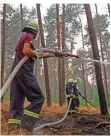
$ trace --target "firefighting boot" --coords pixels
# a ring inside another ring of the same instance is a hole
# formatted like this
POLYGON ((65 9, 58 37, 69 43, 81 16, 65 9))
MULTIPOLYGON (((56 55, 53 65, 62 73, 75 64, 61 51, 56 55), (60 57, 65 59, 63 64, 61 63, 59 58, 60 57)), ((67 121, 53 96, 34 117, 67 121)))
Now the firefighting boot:
POLYGON ((76 106, 75 108, 77 113, 78 113, 79 109, 80 108, 76 106))
POLYGON ((69 109, 68 116, 71 116, 72 115, 72 111, 70 110, 69 109))
POLYGON ((32 117, 27 115, 24 115, 24 116, 21 123, 21 128, 29 131, 32 132, 37 121, 37 118, 32 117))

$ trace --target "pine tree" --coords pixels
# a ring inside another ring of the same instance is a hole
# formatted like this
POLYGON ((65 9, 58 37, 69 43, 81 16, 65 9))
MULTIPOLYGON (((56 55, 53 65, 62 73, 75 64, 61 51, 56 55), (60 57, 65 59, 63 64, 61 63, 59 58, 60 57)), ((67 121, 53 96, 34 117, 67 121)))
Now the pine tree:
MULTIPOLYGON (((108 111, 106 101, 104 89, 102 78, 101 69, 101 67, 99 63, 95 62, 94 64, 95 68, 96 79, 98 91, 100 106, 101 114, 103 115, 107 115, 108 113, 108 111)), ((94 59, 96 60, 100 60, 99 56, 99 52, 98 48, 95 34, 94 30, 92 17, 90 8, 89 4, 84 4, 86 13, 87 21, 88 25, 88 29, 90 37, 91 43, 93 54, 94 59)))
MULTIPOLYGON (((51 95, 50 86, 49 79, 48 68, 47 59, 43 59, 44 67, 45 82, 46 90, 47 104, 48 107, 51 106, 51 95)), ((41 17, 40 4, 36 4, 38 17, 38 21, 40 32, 41 40, 41 44, 44 49, 45 47, 44 35, 43 30, 42 21, 41 17)))

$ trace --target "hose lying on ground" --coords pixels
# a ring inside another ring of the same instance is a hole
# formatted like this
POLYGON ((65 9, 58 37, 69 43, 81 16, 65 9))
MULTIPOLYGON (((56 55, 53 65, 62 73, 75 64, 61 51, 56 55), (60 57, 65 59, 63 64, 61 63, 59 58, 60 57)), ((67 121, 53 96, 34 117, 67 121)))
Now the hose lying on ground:
POLYGON ((47 123, 40 126, 36 128, 35 129, 34 127, 33 134, 36 134, 37 131, 47 126, 50 126, 58 124, 64 121, 67 116, 67 115, 69 111, 69 109, 71 104, 72 98, 70 98, 69 104, 66 112, 63 118, 60 120, 56 122, 51 123, 47 123))

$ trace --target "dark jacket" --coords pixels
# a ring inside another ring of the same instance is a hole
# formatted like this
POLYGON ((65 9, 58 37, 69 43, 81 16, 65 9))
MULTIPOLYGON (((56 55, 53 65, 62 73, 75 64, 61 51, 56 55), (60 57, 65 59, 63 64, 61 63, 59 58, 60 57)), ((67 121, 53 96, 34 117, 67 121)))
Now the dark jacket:
POLYGON ((67 83, 66 86, 66 97, 69 98, 70 98, 70 97, 72 93, 74 97, 78 97, 78 90, 76 85, 71 83, 67 83))

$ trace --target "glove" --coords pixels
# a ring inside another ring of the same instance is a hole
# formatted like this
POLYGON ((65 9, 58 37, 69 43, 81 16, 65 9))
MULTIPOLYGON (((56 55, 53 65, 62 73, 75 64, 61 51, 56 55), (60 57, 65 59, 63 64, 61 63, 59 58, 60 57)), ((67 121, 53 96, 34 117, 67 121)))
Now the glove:
POLYGON ((73 94, 69 94, 65 96, 67 97, 65 98, 74 98, 73 94))
POLYGON ((81 96, 82 96, 80 92, 78 90, 78 94, 81 96))
POLYGON ((43 58, 54 57, 55 57, 55 53, 52 53, 48 52, 44 53, 42 49, 40 50, 37 52, 36 51, 36 55, 38 59, 43 58), (45 57, 45 56, 46 56, 47 57, 45 57))
POLYGON ((74 95, 72 94, 71 93, 69 98, 74 98, 74 95))
POLYGON ((40 50, 36 52, 37 59, 40 59, 43 54, 44 53, 42 49, 40 49, 40 50))
POLYGON ((37 56, 31 58, 35 61, 37 61, 37 59, 40 59, 43 53, 44 53, 42 49, 38 51, 36 51, 38 52, 34 51, 36 55, 37 56))

